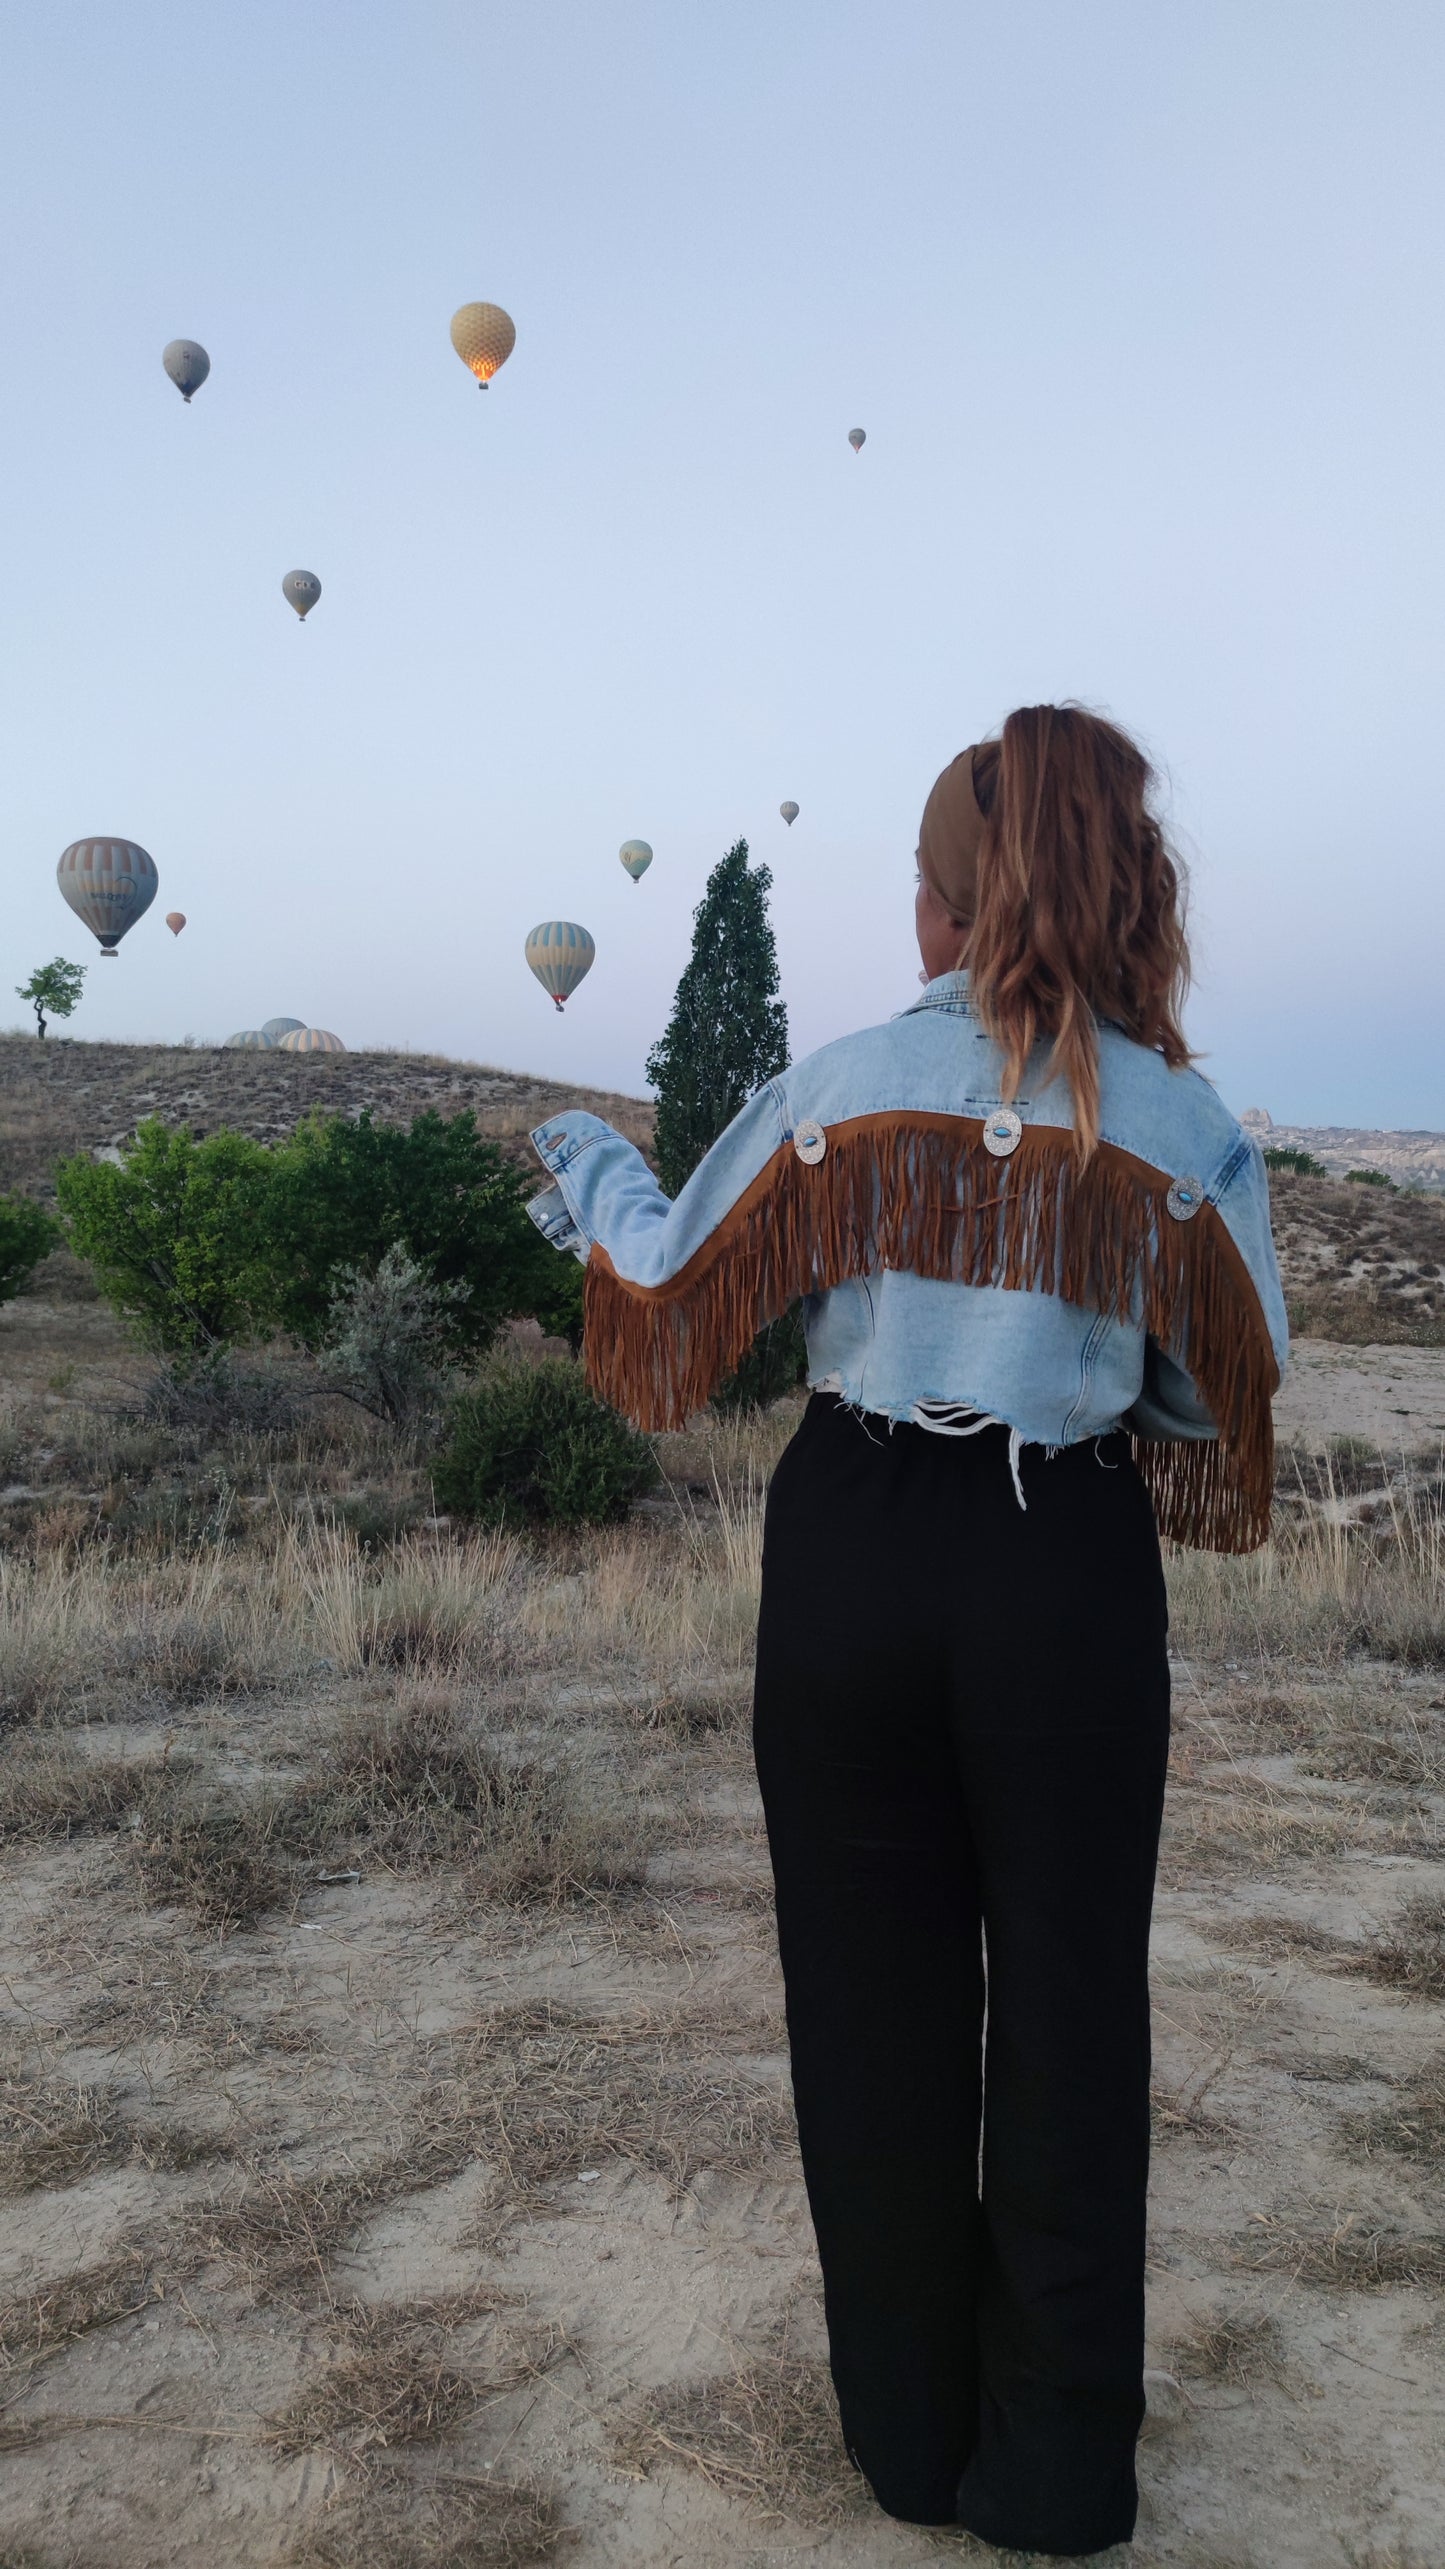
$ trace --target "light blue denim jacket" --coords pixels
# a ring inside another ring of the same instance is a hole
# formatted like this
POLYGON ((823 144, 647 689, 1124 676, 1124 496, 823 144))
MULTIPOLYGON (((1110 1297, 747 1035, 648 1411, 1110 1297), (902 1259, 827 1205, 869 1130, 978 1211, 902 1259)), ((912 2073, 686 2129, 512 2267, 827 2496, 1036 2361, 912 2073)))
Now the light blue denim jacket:
MULTIPOLYGON (((1125 1425, 1141 1440, 1213 1440, 1219 1426, 1197 1377, 1202 1369, 1216 1387, 1216 1403, 1240 1406, 1224 1435, 1268 1434, 1258 1415, 1285 1361, 1287 1334, 1262 1157, 1207 1081, 1102 1024, 1099 1187, 1116 1186, 1106 1209, 1071 1217, 1127 1233, 1128 1282, 1095 1291, 1064 1273, 1068 1244, 1038 1247, 1037 1205, 1070 1187, 1072 1110, 1066 1082, 1045 1082, 1042 1050, 1007 1111, 1001 1097, 1001 1055, 970 1004, 966 973, 940 975, 901 1017, 830 1044, 765 1084, 716 1142, 674 1202, 667 1200, 640 1152, 598 1117, 577 1110, 549 1118, 531 1137, 553 1181, 528 1208, 545 1237, 608 1272, 589 1279, 589 1367, 602 1389, 652 1425, 633 1359, 616 1356, 635 1305, 689 1340, 685 1379, 702 1387, 690 1341, 712 1326, 688 1280, 713 1274, 713 1295, 726 1291, 724 1241, 752 1275, 768 1266, 774 1305, 803 1292, 810 1383, 895 1422, 913 1420, 922 1405, 945 1405, 1005 1422, 1024 1440, 1056 1449, 1125 1425), (932 1249, 911 1272, 888 1229, 889 1174, 865 1181, 863 1215, 855 1166, 845 1209, 855 1252, 820 1252, 807 1209, 811 1189, 858 1134, 877 1133, 886 1158, 899 1124, 934 1140, 927 1172, 914 1154, 907 1184, 955 1212, 953 1174, 936 1157, 940 1132, 972 1191, 953 1229, 976 1240, 963 1255, 932 1249), (982 1240, 1012 1188, 1033 1188, 1014 1280, 1005 1284, 1003 1236, 982 1240), (1252 1370, 1252 1430, 1243 1423, 1242 1373, 1252 1370), (808 1236, 783 1254, 774 1243, 801 1225, 808 1236)), ((747 1344, 748 1326, 734 1318, 731 1343, 747 1344)))

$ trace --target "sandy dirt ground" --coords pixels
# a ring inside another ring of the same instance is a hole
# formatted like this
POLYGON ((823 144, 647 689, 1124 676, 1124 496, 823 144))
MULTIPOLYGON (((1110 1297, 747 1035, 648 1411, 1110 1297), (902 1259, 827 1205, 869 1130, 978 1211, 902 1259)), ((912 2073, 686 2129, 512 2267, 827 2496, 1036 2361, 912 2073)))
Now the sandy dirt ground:
MULTIPOLYGON (((532 1915, 476 1907, 449 1878, 367 1867, 222 1940, 128 1895, 112 1851, 92 1837, 13 1845, 0 1870, 0 1989, 11 2072, 117 2098, 132 2141, 98 2147, 90 2170, 11 2194, 0 2249, 0 2569, 252 2569, 252 2563, 511 2569, 552 2556, 587 2569, 900 2569, 1019 2556, 886 2523, 850 2483, 827 2430, 817 2270, 791 2138, 764 1844, 735 1683, 716 1719, 661 1735, 642 1790, 673 1817, 638 1892, 532 1915), (329 2425, 304 2404, 401 2313, 438 2433, 342 2397, 329 2425), (325 2188, 373 2172, 340 2221, 325 2188), (560 2108, 594 2079, 596 2107, 560 2108)), ((1445 1672, 1392 1659, 1286 1667, 1234 1608, 1215 1648, 1200 1602, 1176 1667, 1176 1769, 1154 1940, 1157 2066, 1149 2287, 1151 2415, 1141 2451, 1143 2518, 1130 2558, 1141 2569, 1445 2569, 1445 2108, 1445 1978, 1407 1987, 1366 1966, 1407 1903, 1445 1894, 1445 1672), (1338 1743, 1404 1743, 1364 1784, 1338 1743)), ((223 1775, 281 1776, 359 1688, 319 1679, 289 1696, 207 1695, 86 1734, 96 1753, 199 1758, 223 1775)), ((1281 1429, 1303 1444, 1340 1434, 1419 1447, 1445 1422, 1445 1353, 1303 1345, 1280 1403, 1281 1429)), ((557 1670, 577 1733, 616 1721, 619 1685, 557 1670)))
POLYGON ((1276 1430, 1281 1439, 1316 1447, 1333 1437, 1355 1437, 1392 1455, 1425 1447, 1445 1438, 1445 1350, 1405 1346, 1348 1346, 1302 1337, 1293 1343, 1285 1378, 1275 1402, 1276 1430))

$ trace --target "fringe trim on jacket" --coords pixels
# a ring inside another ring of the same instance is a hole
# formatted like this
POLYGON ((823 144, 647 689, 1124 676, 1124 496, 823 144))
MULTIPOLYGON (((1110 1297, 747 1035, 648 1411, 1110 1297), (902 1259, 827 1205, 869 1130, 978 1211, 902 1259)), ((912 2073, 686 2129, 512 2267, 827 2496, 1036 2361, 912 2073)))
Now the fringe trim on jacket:
POLYGON ((1121 1147, 1104 1142, 1081 1168, 1070 1129, 1028 1126, 1008 1159, 987 1154, 979 1118, 914 1112, 869 1114, 828 1126, 824 1159, 808 1166, 786 1141, 679 1273, 651 1288, 620 1278, 602 1246, 592 1247, 586 1271, 586 1367, 593 1389, 647 1430, 681 1427, 743 1358, 759 1329, 798 1299, 882 1268, 971 1285, 1043 1290, 1113 1318, 1136 1321, 1185 1365, 1219 1427, 1218 1439, 1132 1442, 1164 1536, 1195 1548, 1245 1552, 1266 1540, 1273 1483, 1272 1397, 1279 1373, 1253 1280, 1218 1211, 1208 1203, 1184 1222, 1167 1213, 1168 1177, 1121 1147))

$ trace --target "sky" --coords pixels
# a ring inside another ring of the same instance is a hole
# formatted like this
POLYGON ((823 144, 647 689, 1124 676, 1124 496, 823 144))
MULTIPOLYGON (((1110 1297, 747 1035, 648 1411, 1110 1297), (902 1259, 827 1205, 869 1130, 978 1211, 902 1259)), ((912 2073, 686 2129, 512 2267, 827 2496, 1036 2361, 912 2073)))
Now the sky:
POLYGON ((0 13, 0 631, 0 1024, 26 1022, 9 989, 51 955, 96 957, 54 883, 65 845, 107 831, 144 844, 161 873, 155 906, 87 983, 74 1035, 209 1041, 288 1013, 361 1046, 408 1046, 634 1092, 667 1013, 708 869, 740 834, 767 864, 794 1055, 909 1003, 916 821, 934 773, 1017 704, 1065 697, 1111 713, 1148 748, 1191 879, 1196 978, 1187 1025, 1226 1101, 1292 1122, 1445 1128, 1445 829, 1440 720, 1445 683, 1445 12, 1400 0, 868 0, 243 0, 8 4, 0 13), (559 915, 594 933, 596 967, 560 1017, 524 968, 526 930, 559 915), (516 319, 516 354, 482 398, 448 342, 453 308, 500 301, 516 319), (180 334, 209 349, 212 377, 186 408, 159 361, 180 334), (303 628, 280 595, 292 566, 316 571, 324 594, 303 628), (657 855, 635 887, 615 855, 635 835, 657 855))

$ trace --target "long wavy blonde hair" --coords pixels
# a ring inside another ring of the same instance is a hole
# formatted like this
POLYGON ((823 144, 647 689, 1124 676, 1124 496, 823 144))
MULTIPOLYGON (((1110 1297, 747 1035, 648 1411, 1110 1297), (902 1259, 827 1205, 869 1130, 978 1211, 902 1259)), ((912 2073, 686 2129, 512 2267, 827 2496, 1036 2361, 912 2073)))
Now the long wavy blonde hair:
POLYGON ((1011 712, 998 740, 982 743, 973 754, 974 790, 985 821, 967 956, 974 1004, 1005 1057, 1003 1094, 1014 1096, 1037 1043, 1053 1039, 1046 1078, 1065 1077, 1072 1095, 1080 1158, 1087 1159, 1097 1145, 1099 1125, 1098 1018, 1110 1019, 1177 1069, 1192 1059, 1179 1019, 1190 973, 1183 872, 1150 805, 1154 774, 1138 745, 1116 725, 1074 706, 1040 705, 1011 712))

